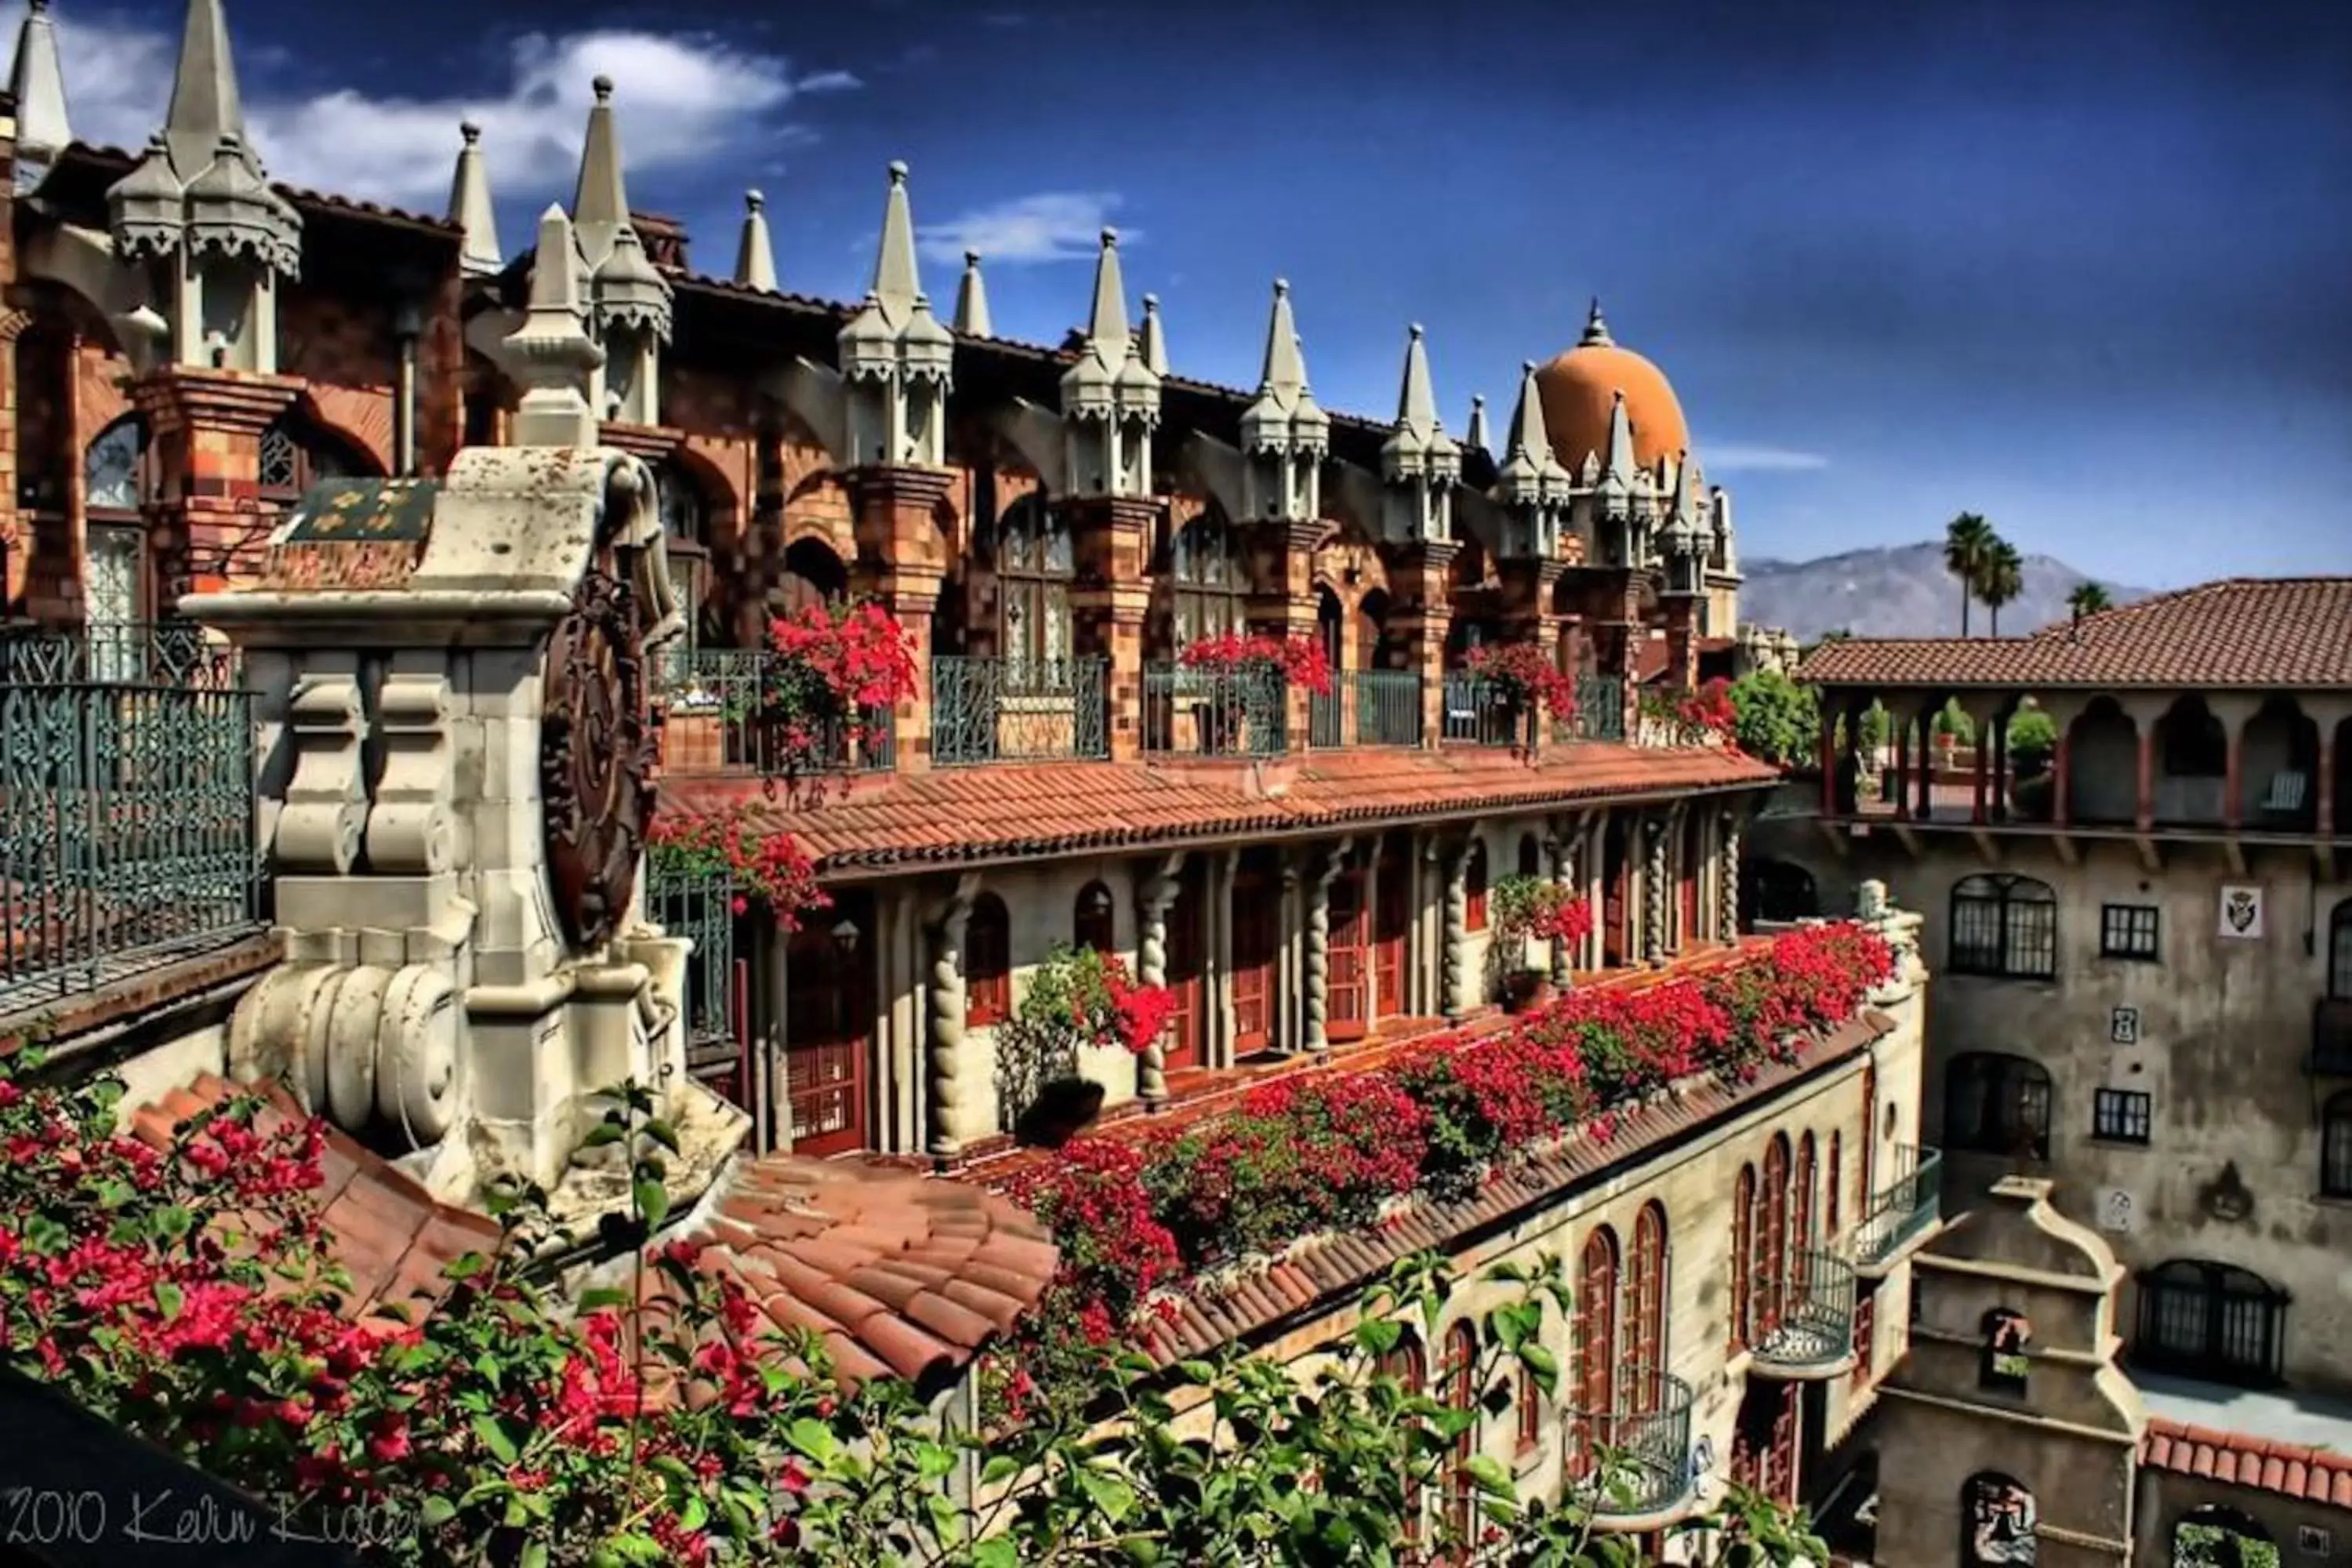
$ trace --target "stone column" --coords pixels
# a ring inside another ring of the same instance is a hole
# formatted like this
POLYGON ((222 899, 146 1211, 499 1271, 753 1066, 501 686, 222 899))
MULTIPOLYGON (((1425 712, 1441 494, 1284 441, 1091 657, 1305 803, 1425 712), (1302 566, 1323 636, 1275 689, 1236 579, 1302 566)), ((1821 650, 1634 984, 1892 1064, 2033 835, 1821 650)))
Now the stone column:
POLYGON ((948 533, 939 514, 955 479, 950 470, 900 466, 877 466, 853 470, 845 477, 854 506, 857 559, 850 571, 852 592, 878 600, 908 632, 917 671, 916 691, 894 713, 894 753, 898 771, 927 771, 929 763, 931 618, 946 573, 948 533))
MULTIPOLYGON (((1555 823, 1544 847, 1550 862, 1553 882, 1564 891, 1572 894, 1575 870, 1573 839, 1563 836, 1559 824, 1555 823)), ((1572 983, 1571 955, 1564 940, 1555 937, 1549 943, 1550 983, 1555 988, 1565 991, 1572 983)))
POLYGON ((1655 812, 1645 814, 1643 826, 1647 846, 1643 871, 1642 953, 1644 960, 1654 965, 1664 963, 1668 880, 1666 819, 1655 812))
POLYGON ((1727 808, 1718 816, 1718 875, 1717 923, 1718 939, 1727 943, 1736 942, 1738 934, 1738 910, 1741 881, 1742 814, 1735 808, 1727 808))
MULTIPOLYGON (((1257 634, 1287 639, 1314 637, 1318 635, 1318 595, 1313 575, 1313 551, 1327 526, 1319 520, 1268 520, 1249 524, 1239 531, 1253 588, 1244 602, 1250 629, 1257 634)), ((1311 695, 1303 686, 1285 686, 1285 731, 1287 747, 1303 750, 1309 731, 1311 695)))
POLYGON ((1451 629, 1450 574, 1460 546, 1453 541, 1426 541, 1404 547, 1391 563, 1391 608, 1385 629, 1405 647, 1411 669, 1420 678, 1420 736, 1423 745, 1435 746, 1442 736, 1446 646, 1451 629))
POLYGON ((1107 663, 1108 744, 1112 760, 1133 761, 1140 754, 1143 729, 1144 640, 1150 593, 1150 563, 1155 527, 1165 507, 1154 498, 1100 496, 1073 498, 1066 502, 1077 575, 1071 595, 1074 649, 1080 657, 1101 657, 1107 663))
POLYGON ((299 379, 171 365, 152 373, 131 385, 131 396, 160 450, 163 489, 154 509, 162 535, 157 558, 161 605, 169 610, 183 593, 218 591, 258 563, 268 526, 258 500, 260 442, 264 431, 293 403, 304 385, 299 379))
POLYGON ((1209 984, 1213 1002, 1210 1014, 1217 1025, 1204 1055, 1209 1065, 1221 1068, 1232 1066, 1234 1020, 1231 984, 1234 969, 1233 894, 1242 851, 1237 847, 1227 849, 1212 863, 1213 872, 1208 879, 1208 917, 1213 933, 1210 947, 1209 984))
POLYGON ((967 874, 929 925, 927 1047, 929 1111, 929 1152, 942 1161, 958 1155, 966 1139, 970 1121, 969 1085, 962 1058, 966 1037, 967 990, 963 946, 980 879, 967 874))
MULTIPOLYGON (((1165 986, 1168 983, 1168 913, 1180 890, 1179 878, 1184 857, 1181 851, 1167 857, 1139 889, 1138 980, 1142 985, 1165 986)), ((1165 1042, 1155 1040, 1138 1059, 1138 1094, 1148 1107, 1158 1108, 1168 1099, 1165 1042)))
POLYGON ((1663 596, 1668 660, 1667 682, 1677 690, 1693 690, 1697 685, 1694 650, 1696 596, 1688 595, 1671 595, 1663 596))
POLYGON ((2338 826, 2335 819, 2336 732, 2340 720, 2324 713, 2317 714, 2318 743, 2314 787, 2317 792, 2315 802, 2315 835, 2324 839, 2333 837, 2338 826))
POLYGON ((1472 971, 1468 950, 1466 874, 1473 839, 1466 837, 1444 851, 1444 921, 1442 950, 1442 1011, 1448 1019, 1458 1019, 1468 1010, 1472 971))
POLYGON ((1302 977, 1304 1036, 1307 1050, 1318 1052, 1328 1049, 1328 951, 1330 922, 1328 906, 1330 886, 1342 870, 1352 840, 1344 838, 1328 850, 1306 882, 1307 903, 1302 977))

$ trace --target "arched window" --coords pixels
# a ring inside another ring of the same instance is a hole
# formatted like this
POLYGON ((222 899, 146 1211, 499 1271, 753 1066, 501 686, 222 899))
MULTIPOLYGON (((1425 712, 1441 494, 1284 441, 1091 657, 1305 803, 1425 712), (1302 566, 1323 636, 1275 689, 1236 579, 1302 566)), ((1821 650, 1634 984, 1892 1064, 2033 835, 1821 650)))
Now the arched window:
POLYGON ((2043 1161, 2049 1158, 2053 1089, 2049 1075, 2042 1067, 2022 1058, 1995 1053, 1968 1053, 1954 1058, 1947 1071, 1944 1113, 1947 1149, 2043 1161))
POLYGON ((1073 942, 1076 949, 1108 954, 1116 951, 1114 900, 1108 886, 1097 880, 1090 882, 1080 891, 1075 906, 1073 942))
POLYGON ((1752 1330, 1760 1338, 1769 1338, 1780 1325, 1786 1303, 1786 1273, 1790 1251, 1789 1228, 1792 1159, 1790 1142, 1785 1134, 1775 1134, 1767 1147, 1759 1186, 1754 1277, 1758 1300, 1752 1330))
MULTIPOLYGON (((1458 1549, 1457 1562, 1467 1562, 1466 1544, 1474 1539, 1477 1487, 1468 1467, 1479 1447, 1479 1424, 1475 1419, 1455 1437, 1453 1466, 1447 1478, 1446 1502, 1450 1532, 1458 1549)), ((1475 1327, 1467 1321, 1457 1321, 1446 1333, 1441 1398, 1453 1411, 1475 1415, 1479 1405, 1475 1378, 1478 1340, 1475 1327)))
POLYGON ((1172 649, 1177 654, 1194 641, 1245 629, 1243 608, 1244 570, 1229 528, 1220 515, 1206 514, 1187 524, 1176 537, 1171 552, 1172 649))
POLYGON ((1487 929, 1489 879, 1486 851, 1483 838, 1473 837, 1466 858, 1465 875, 1465 928, 1471 931, 1482 931, 1487 929))
POLYGON ((1654 1413, 1662 1403, 1662 1379, 1667 1361, 1665 1310, 1667 1282, 1667 1222, 1664 1205, 1654 1201, 1644 1205, 1637 1218, 1626 1267, 1622 1303, 1626 1409, 1637 1413, 1654 1413))
POLYGON ((838 554, 821 540, 805 536, 793 542, 785 548, 782 578, 769 595, 769 610, 774 615, 793 616, 807 607, 836 602, 847 596, 847 572, 838 554))
POLYGON ((142 505, 152 495, 153 465, 144 422, 133 414, 110 424, 85 449, 83 468, 86 535, 85 614, 89 634, 89 677, 100 680, 124 679, 137 673, 145 637, 132 635, 133 624, 149 619, 149 580, 142 505))
POLYGON ((968 1026, 982 1026, 996 1023, 1009 1015, 1011 999, 1010 916, 1002 899, 992 893, 982 893, 974 900, 967 923, 964 950, 967 993, 965 1020, 968 1026))
POLYGON ((1964 1482, 1962 1492, 1963 1541, 1960 1560, 1966 1568, 2013 1568, 2036 1563, 2037 1511, 2032 1493, 2014 1479, 1994 1472, 1979 1472, 1964 1482))
POLYGON ((1735 1350, 1749 1343, 1757 1188, 1756 1170, 1751 1163, 1742 1166, 1736 1183, 1731 1254, 1732 1279, 1729 1305, 1729 1342, 1735 1350))
MULTIPOLYGON (((1424 1390, 1426 1376, 1425 1358, 1421 1344, 1409 1330, 1391 1349, 1381 1356, 1378 1365, 1381 1373, 1393 1380, 1405 1394, 1419 1394, 1424 1390)), ((1402 1535, 1407 1543, 1419 1542, 1422 1498, 1418 1468, 1408 1463, 1404 1482, 1402 1535)))
POLYGON ((2250 1384, 2275 1384, 2282 1363, 2287 1294, 2253 1273, 2231 1265, 2195 1260, 2173 1260, 2140 1273, 2138 1279, 2138 1331, 2133 1346, 2134 1361, 2144 1367, 2213 1381, 2250 1384))
POLYGON ((2327 994, 2331 999, 2352 1000, 2352 897, 2338 901, 2331 914, 2330 928, 2327 994))
POLYGON ((1798 1248, 1810 1248, 1816 1241, 1815 1221, 1817 1145, 1814 1134, 1809 1130, 1802 1133, 1798 1144, 1792 1181, 1791 1207, 1791 1247, 1798 1248))
POLYGON ((1951 893, 1948 965, 1952 973, 2050 980, 2055 976, 2057 943, 2057 900, 2050 885, 2033 879, 2003 874, 1979 874, 1963 878, 1951 893))
POLYGON ((1521 1456, 1533 1452, 1540 1444, 1543 1410, 1542 1390, 1532 1371, 1522 1364, 1516 1377, 1514 1405, 1516 1419, 1516 1450, 1521 1456))
MULTIPOLYGON (((1842 1229, 1842 1192, 1843 1177, 1842 1152, 1842 1131, 1833 1130, 1828 1146, 1824 1189, 1824 1235, 1832 1240, 1840 1236, 1842 1229)), ((1868 1116, 1869 1109, 1865 1102, 1864 1114, 1868 1116)))
POLYGON ((2330 1197, 2352 1197, 2352 1090, 2339 1090, 2324 1103, 2322 1120, 2322 1166, 2320 1181, 2320 1194, 2330 1197))
POLYGON ((1007 663, 1008 688, 1018 690, 1042 688, 1052 683, 1055 665, 1071 657, 1072 618, 1069 595, 1075 572, 1072 541, 1065 520, 1041 497, 1033 493, 1015 501, 997 519, 995 563, 998 596, 998 647, 1007 663))
POLYGON ((260 439, 257 479, 260 498, 265 504, 285 508, 299 500, 312 485, 332 478, 373 474, 378 465, 335 437, 312 426, 298 413, 288 413, 265 428, 260 439))
POLYGON ((1517 851, 1517 875, 1525 878, 1539 878, 1542 873, 1541 847, 1535 835, 1531 833, 1524 833, 1519 839, 1517 851))
POLYGON ((2022 1313, 2004 1308, 1988 1310, 1980 1322, 1981 1348, 1979 1384, 1982 1390, 2021 1397, 2027 1394, 2031 1364, 2029 1347, 2032 1332, 2030 1322, 2022 1313))
POLYGON ((666 460, 656 471, 656 500, 674 590, 686 614, 686 647, 700 646, 710 582, 710 562, 708 515, 700 487, 681 463, 666 460))
POLYGON ((1604 1225, 1591 1232, 1581 1253, 1577 1295, 1577 1360, 1575 1371, 1575 1409, 1571 1473, 1580 1477, 1586 1474, 1599 1448, 1618 1447, 1615 1391, 1618 1331, 1619 1245, 1612 1230, 1604 1225))
POLYGON ((2205 1505, 2190 1510, 2179 1521, 2172 1532, 2171 1563, 2181 1568, 2278 1568, 2283 1557, 2266 1529, 2257 1521, 2238 1510, 2220 1505, 2205 1505))

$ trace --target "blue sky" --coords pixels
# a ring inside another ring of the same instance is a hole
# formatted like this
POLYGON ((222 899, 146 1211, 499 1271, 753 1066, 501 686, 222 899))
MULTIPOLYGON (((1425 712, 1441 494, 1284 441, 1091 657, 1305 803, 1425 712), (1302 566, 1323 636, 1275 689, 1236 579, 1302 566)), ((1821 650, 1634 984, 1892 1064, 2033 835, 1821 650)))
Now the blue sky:
MULTIPOLYGON (((1597 292, 1621 341, 1657 360, 1677 385, 1710 477, 1733 488, 1747 552, 1798 556, 1928 537, 1957 510, 1983 511, 2019 545, 2132 585, 2165 586, 2220 574, 2352 570, 2352 6, 2336 0, 1797 0, 1465 5, 1028 0, 857 0, 767 5, 404 2, 397 15, 293 0, 226 0, 257 144, 278 176, 439 211, 461 116, 482 119, 508 247, 522 245, 535 207, 568 192, 592 76, 614 77, 634 205, 683 217, 701 270, 730 267, 742 188, 764 189, 786 288, 851 298, 864 289, 887 160, 908 159, 929 287, 944 310, 967 242, 983 250, 998 331, 1050 342, 1084 313, 1096 228, 1122 226, 1130 287, 1160 295, 1178 370, 1229 384, 1255 382, 1270 279, 1290 279, 1317 394, 1331 407, 1386 414, 1409 321, 1425 322, 1444 412, 1458 431, 1475 390, 1506 411, 1518 363, 1569 345, 1597 292)), ((160 117, 181 5, 55 0, 78 132, 134 144, 160 117)))

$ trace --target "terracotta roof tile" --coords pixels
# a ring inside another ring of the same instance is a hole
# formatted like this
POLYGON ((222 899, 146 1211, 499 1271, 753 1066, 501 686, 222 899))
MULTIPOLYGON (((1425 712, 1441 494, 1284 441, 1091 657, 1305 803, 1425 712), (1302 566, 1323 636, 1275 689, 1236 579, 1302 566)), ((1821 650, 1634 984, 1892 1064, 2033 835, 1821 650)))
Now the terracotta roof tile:
POLYGON ((771 828, 793 832, 824 870, 1046 854, 1100 847, 1377 826, 1622 797, 1676 796, 1702 791, 1754 788, 1778 781, 1774 769, 1738 753, 1706 748, 1643 748, 1611 743, 1583 742, 1545 747, 1532 762, 1504 748, 1345 749, 1265 764, 1077 762, 942 770, 859 784, 812 807, 771 798, 761 780, 727 777, 681 777, 666 784, 666 795, 688 810, 739 805, 771 828))
POLYGON ((2158 1418, 2150 1418, 2141 1439, 2140 1462, 2154 1468, 2271 1492, 2337 1508, 2352 1508, 2352 1456, 2158 1418))
POLYGON ((1844 639, 1823 644, 1804 659, 1798 678, 1819 684, 1863 687, 1966 688, 2352 689, 2352 578, 2224 579, 2109 609, 2020 638, 1844 639))

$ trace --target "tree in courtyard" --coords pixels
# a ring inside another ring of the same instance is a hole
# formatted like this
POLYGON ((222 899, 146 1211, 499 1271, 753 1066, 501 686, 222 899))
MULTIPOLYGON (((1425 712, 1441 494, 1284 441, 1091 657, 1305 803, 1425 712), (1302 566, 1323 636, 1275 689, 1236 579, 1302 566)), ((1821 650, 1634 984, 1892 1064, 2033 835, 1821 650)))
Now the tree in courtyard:
POLYGON ((1961 637, 1969 636, 1970 600, 1979 591, 1983 574, 1999 540, 1985 517, 1972 512, 1962 512, 1948 524, 1943 557, 1948 571, 1958 580, 1962 592, 1961 637))
POLYGON ((1759 669, 1742 677, 1730 687, 1729 695, 1736 715, 1735 737, 1742 752, 1782 767, 1809 766, 1819 752, 1820 708, 1814 692, 1779 670, 1759 669))
POLYGON ((2001 607, 2015 601, 2022 592, 2022 560, 2016 548, 2005 540, 1996 540, 1978 582, 1978 594, 1990 610, 1991 636, 1998 637, 1999 616, 2001 607))

